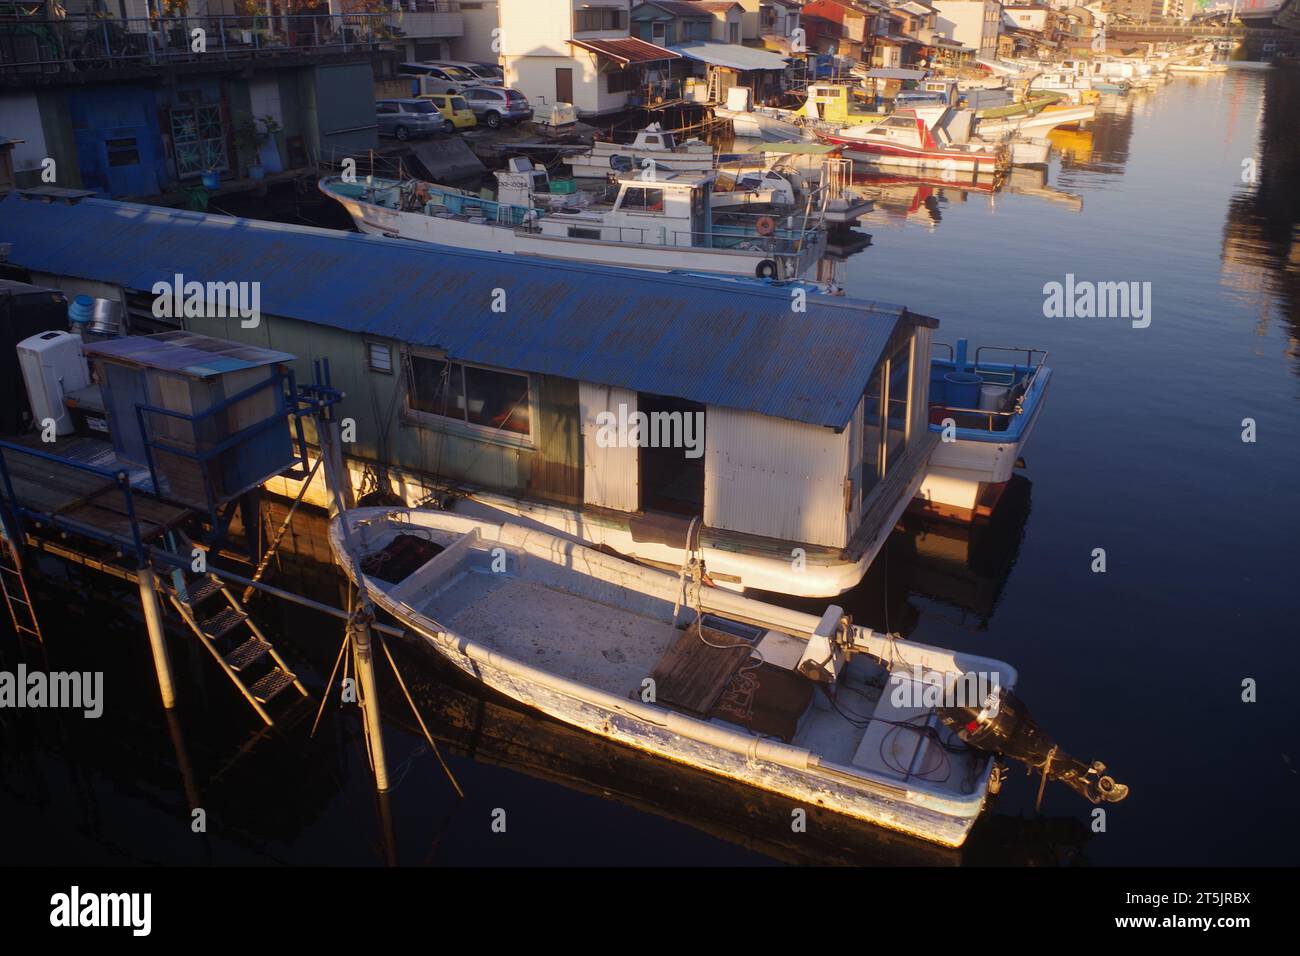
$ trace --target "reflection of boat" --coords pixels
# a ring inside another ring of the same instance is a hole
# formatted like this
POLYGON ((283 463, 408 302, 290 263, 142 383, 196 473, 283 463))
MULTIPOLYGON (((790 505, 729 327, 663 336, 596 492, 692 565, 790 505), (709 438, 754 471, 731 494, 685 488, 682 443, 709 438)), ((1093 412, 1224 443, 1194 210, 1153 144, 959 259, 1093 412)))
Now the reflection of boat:
POLYGON ((1048 137, 1056 149, 1062 154, 1084 162, 1089 161, 1092 157, 1094 141, 1094 133, 1090 130, 1068 129, 1059 128, 1051 131, 1048 137))
POLYGON ((1203 63, 1193 63, 1171 64, 1168 68, 1168 72, 1177 75, 1201 75, 1228 72, 1228 64, 1220 62, 1205 62, 1203 63))
POLYGON ((817 133, 823 141, 842 146, 844 156, 867 166, 935 171, 976 172, 992 176, 1009 164, 1008 149, 1000 144, 969 142, 973 112, 966 110, 953 110, 945 105, 900 110, 875 125, 844 128, 836 133, 817 133))
POLYGON ((1083 200, 1082 196, 1047 186, 1047 170, 1043 168, 1017 168, 1011 170, 1003 186, 1005 191, 1014 194, 1031 196, 1065 205, 1077 213, 1083 209, 1083 200))
POLYGON ((906 562, 907 583, 909 590, 975 615, 981 628, 987 625, 1017 558, 1029 512, 1030 482, 1022 476, 1014 474, 1008 483, 996 513, 988 520, 970 524, 928 519, 914 510, 905 515, 902 536, 909 553, 906 562))
POLYGON ((1052 372, 1045 365, 1046 351, 985 346, 976 350, 974 361, 968 360, 967 341, 959 338, 956 348, 935 344, 948 349, 949 358, 931 360, 930 430, 948 436, 939 442, 931 456, 926 477, 917 496, 925 513, 961 521, 970 521, 988 517, 996 506, 1042 410, 1052 372), (1011 354, 1011 362, 994 362, 983 356, 987 353, 1011 354))
MULTIPOLYGON (((977 711, 997 694, 1010 695, 1016 671, 1002 662, 908 642, 855 625, 833 604, 819 617, 717 589, 699 580, 699 567, 679 575, 647 568, 523 526, 482 521, 438 511, 366 508, 345 512, 331 523, 330 541, 336 560, 373 601, 463 671, 511 698, 576 727, 725 777, 948 846, 961 845, 986 801, 993 762, 991 755, 962 744, 940 711, 944 688, 974 671, 993 685, 960 693, 977 711), (920 696, 932 684, 942 689, 939 698, 920 696), (686 628, 675 627, 681 606, 686 628)), ((996 706, 978 722, 1000 720, 996 706)))

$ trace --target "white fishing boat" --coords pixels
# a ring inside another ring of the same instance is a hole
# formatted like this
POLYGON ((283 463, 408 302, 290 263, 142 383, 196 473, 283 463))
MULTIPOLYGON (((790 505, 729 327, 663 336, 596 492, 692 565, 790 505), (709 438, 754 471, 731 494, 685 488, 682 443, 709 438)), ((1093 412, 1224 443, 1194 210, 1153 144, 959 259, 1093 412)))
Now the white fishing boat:
POLYGON ((1042 136, 1059 127, 1075 125, 1092 121, 1096 116, 1096 105, 1067 103, 1048 106, 1032 115, 1010 116, 990 116, 977 119, 976 130, 978 135, 988 138, 1011 134, 1018 134, 1030 136, 1042 136))
POLYGON ((719 590, 699 581, 696 567, 681 575, 644 567, 536 530, 425 510, 364 508, 344 513, 331 524, 330 541, 336 560, 372 601, 476 681, 556 719, 627 745, 799 801, 948 846, 961 845, 986 802, 994 766, 993 754, 969 746, 945 718, 945 706, 964 693, 978 713, 1016 685, 1016 670, 1004 662, 915 643, 855 625, 834 605, 819 617, 719 590))
POLYGON ((662 129, 657 122, 638 132, 631 144, 620 144, 601 140, 595 141, 589 151, 565 157, 575 177, 603 179, 611 173, 642 172, 647 170, 672 173, 702 173, 710 171, 717 165, 713 146, 698 139, 689 139, 678 143, 674 133, 662 129))
POLYGON ((960 847, 1003 775, 998 755, 1021 761, 1096 803, 1124 800, 1129 788, 1112 780, 1101 762, 1084 763, 1065 753, 1039 728, 1014 692, 1016 669, 999 660, 920 644, 861 627, 832 604, 818 617, 709 587, 703 565, 691 561, 678 575, 644 567, 542 532, 426 510, 365 508, 344 512, 331 523, 330 542, 335 559, 368 599, 474 680, 545 715, 608 739, 807 804, 944 845, 960 847))
POLYGON ((513 159, 509 170, 497 172, 498 187, 495 199, 437 184, 370 178, 352 183, 335 176, 319 180, 319 190, 342 205, 362 232, 479 251, 554 258, 661 271, 688 270, 777 279, 798 278, 812 269, 822 254, 826 233, 800 210, 778 219, 748 210, 738 200, 715 212, 711 198, 715 173, 659 173, 649 178, 642 173, 617 176, 611 202, 576 201, 576 196, 550 194, 546 173, 524 159, 513 159))
POLYGON ((1010 164, 1009 150, 1004 144, 970 140, 975 113, 969 110, 955 110, 944 105, 899 110, 875 125, 847 127, 833 134, 817 133, 820 140, 843 147, 843 155, 864 166, 925 171, 977 172, 993 175, 1010 164))

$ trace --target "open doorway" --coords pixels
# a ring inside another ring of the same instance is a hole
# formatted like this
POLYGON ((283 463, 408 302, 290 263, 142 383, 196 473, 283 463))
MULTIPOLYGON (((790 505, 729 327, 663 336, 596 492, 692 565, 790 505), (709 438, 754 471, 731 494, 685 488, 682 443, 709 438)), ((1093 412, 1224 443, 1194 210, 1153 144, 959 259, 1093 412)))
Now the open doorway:
POLYGON ((704 443, 705 405, 669 397, 638 393, 636 410, 644 415, 638 442, 639 480, 641 510, 693 516, 703 515, 705 474, 704 443))

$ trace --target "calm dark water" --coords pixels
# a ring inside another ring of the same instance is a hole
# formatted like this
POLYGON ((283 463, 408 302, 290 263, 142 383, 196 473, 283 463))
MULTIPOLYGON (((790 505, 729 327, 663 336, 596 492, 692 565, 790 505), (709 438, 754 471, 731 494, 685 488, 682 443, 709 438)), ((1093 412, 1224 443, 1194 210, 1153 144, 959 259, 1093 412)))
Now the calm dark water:
MULTIPOLYGON (((31 667, 105 670, 110 703, 99 721, 49 713, 0 711, 0 863, 114 863, 769 864, 773 862, 1113 864, 1293 864, 1300 853, 1300 747, 1296 746, 1294 688, 1299 684, 1296 477, 1300 470, 1300 234, 1300 73, 1234 71, 1108 102, 1091 131, 1060 136, 1046 184, 1063 195, 891 187, 866 225, 875 245, 840 266, 840 280, 854 296, 900 302, 942 320, 939 340, 1049 348, 1055 375, 1047 407, 996 523, 972 536, 934 527, 901 532, 847 603, 860 620, 925 642, 985 653, 1015 664, 1024 701, 1067 751, 1106 763, 1133 794, 1108 812, 1106 832, 1090 831, 1090 806, 1060 786, 1049 786, 1041 815, 1033 815, 1034 782, 1015 773, 960 854, 944 852, 828 817, 814 817, 808 835, 789 833, 790 804, 642 757, 485 698, 434 661, 398 648, 403 670, 468 797, 457 800, 390 686, 386 739, 396 787, 382 804, 373 795, 357 718, 331 704, 315 740, 305 737, 313 714, 281 736, 262 737, 207 660, 174 648, 183 704, 174 723, 163 719, 134 600, 89 575, 40 585, 49 662, 26 650, 31 667), (1079 280, 1151 282, 1152 324, 1137 330, 1127 320, 1045 318, 1043 286, 1070 273, 1079 280), (192 807, 207 811, 208 834, 190 832, 192 807), (1258 682, 1258 703, 1241 702, 1244 679, 1258 682), (1091 573, 1093 549, 1106 549, 1106 573, 1091 573), (1258 441, 1242 443, 1242 419, 1255 419, 1258 441), (507 811, 506 833, 490 830, 494 809, 507 811), (1255 159, 1255 182, 1243 182, 1243 160, 1255 159)), ((323 684, 343 634, 337 622, 264 604, 256 610, 310 684, 323 684)), ((338 596, 287 563, 272 579, 331 601, 338 596)), ((24 653, 6 633, 0 644, 6 669, 24 653)))

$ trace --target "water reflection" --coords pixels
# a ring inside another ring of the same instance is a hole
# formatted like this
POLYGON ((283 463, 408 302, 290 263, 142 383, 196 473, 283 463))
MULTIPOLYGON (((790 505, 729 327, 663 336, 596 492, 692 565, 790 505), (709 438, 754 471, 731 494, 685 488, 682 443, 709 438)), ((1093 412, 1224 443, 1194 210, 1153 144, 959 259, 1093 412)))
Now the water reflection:
POLYGON ((1259 296, 1259 334, 1266 333, 1275 307, 1288 328, 1288 354, 1300 361, 1300 121, 1300 64, 1278 65, 1265 76, 1256 156, 1242 158, 1253 161, 1253 167, 1242 164, 1243 187, 1230 201, 1224 227, 1221 264, 1223 283, 1234 289, 1259 296))

